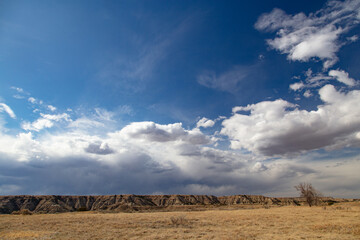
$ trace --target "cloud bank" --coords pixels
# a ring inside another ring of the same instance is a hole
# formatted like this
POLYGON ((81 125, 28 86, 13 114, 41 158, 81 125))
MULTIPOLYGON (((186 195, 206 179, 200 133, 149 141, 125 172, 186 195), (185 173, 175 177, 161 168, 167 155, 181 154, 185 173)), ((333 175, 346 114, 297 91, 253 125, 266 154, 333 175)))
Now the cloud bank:
POLYGON ((114 113, 96 107, 93 114, 76 116, 76 112, 62 112, 57 107, 56 114, 46 107, 39 113, 39 118, 31 122, 22 122, 22 130, 15 134, 0 131, 0 188, 1 194, 151 194, 213 194, 217 195, 240 194, 262 194, 274 196, 290 196, 295 194, 292 186, 306 180, 314 182, 324 191, 336 196, 353 196, 354 189, 358 189, 356 183, 360 180, 354 166, 360 166, 360 161, 354 157, 328 159, 314 164, 313 159, 319 157, 311 153, 290 157, 292 153, 304 152, 318 148, 336 148, 352 146, 358 146, 360 137, 359 113, 353 106, 359 101, 360 93, 355 90, 346 93, 337 90, 331 85, 326 85, 319 90, 319 94, 324 103, 315 111, 298 110, 296 105, 283 100, 267 101, 242 107, 234 107, 232 116, 228 118, 221 116, 214 120, 201 118, 193 129, 185 129, 181 123, 159 124, 153 121, 131 122, 119 128, 113 126, 119 126, 114 113), (216 121, 223 121, 220 133, 228 137, 234 150, 222 147, 228 142, 220 137, 215 125, 216 121), (212 127, 214 133, 204 134, 200 129, 212 127), (340 183, 339 179, 347 182, 334 188, 334 183, 340 183), (250 152, 246 153, 235 149, 245 149, 250 152), (323 181, 325 176, 330 181, 323 181), (274 155, 278 158, 268 158, 274 155))

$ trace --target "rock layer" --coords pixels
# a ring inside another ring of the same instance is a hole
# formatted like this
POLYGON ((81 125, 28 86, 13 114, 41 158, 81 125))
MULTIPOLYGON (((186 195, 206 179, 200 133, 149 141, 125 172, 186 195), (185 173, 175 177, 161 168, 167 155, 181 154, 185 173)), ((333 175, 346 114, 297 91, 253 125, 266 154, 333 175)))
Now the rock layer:
MULTIPOLYGON (((149 209, 165 209, 172 206, 207 206, 244 205, 275 205, 279 206, 284 205, 304 205, 304 200, 300 198, 276 198, 257 195, 243 195, 223 196, 219 197, 208 195, 115 195, 93 196, 69 196, 47 195, 34 196, 28 195, 21 195, 17 196, 0 196, 0 214, 9 214, 13 212, 26 209, 34 213, 53 213, 90 210, 93 211, 119 211, 149 209)), ((333 198, 322 198, 322 202, 336 202, 333 198)))

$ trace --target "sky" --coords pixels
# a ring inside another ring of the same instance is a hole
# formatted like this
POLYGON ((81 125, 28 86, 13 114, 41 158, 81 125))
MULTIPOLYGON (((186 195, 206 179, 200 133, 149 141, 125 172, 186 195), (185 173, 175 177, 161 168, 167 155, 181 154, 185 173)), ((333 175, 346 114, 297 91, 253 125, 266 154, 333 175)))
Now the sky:
POLYGON ((360 0, 332 1, 289 1, 285 0, 265 1, 164 1, 114 1, 78 0, 50 1, 0 0, 0 195, 35 194, 85 195, 94 194, 205 194, 214 195, 257 194, 269 196, 298 196, 294 186, 302 182, 310 183, 325 196, 352 198, 360 198, 360 74, 359 61, 360 0))

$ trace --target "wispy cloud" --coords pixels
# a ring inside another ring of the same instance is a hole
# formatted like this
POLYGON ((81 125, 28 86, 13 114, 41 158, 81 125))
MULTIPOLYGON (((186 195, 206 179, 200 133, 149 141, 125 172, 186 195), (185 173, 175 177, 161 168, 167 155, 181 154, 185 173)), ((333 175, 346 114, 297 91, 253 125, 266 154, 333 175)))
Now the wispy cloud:
POLYGON ((23 89, 18 87, 12 86, 11 89, 15 90, 19 93, 24 93, 24 90, 23 89))
POLYGON ((4 103, 0 103, 0 112, 1 112, 5 111, 11 118, 15 119, 16 117, 15 113, 13 111, 9 106, 4 103))
POLYGON ((348 73, 344 71, 339 69, 335 70, 330 70, 327 74, 325 73, 318 73, 314 74, 311 69, 309 69, 304 73, 305 77, 304 81, 301 81, 290 84, 289 87, 292 90, 296 92, 300 92, 300 91, 304 90, 303 96, 307 98, 312 96, 313 95, 310 90, 310 89, 319 88, 327 84, 331 81, 336 80, 341 83, 344 84, 349 89, 359 84, 359 82, 354 79, 350 77, 348 73))
POLYGON ((13 96, 14 98, 19 99, 23 99, 25 98, 30 94, 23 89, 23 88, 13 86, 11 87, 10 88, 10 89, 15 91, 16 92, 13 96))
POLYGON ((230 70, 217 74, 216 72, 208 70, 204 71, 199 75, 197 77, 197 82, 201 85, 206 87, 228 92, 232 93, 236 93, 246 81, 250 81, 255 78, 259 78, 259 71, 260 69, 257 63, 256 65, 242 66, 240 65, 232 67, 230 70))
POLYGON ((339 81, 340 82, 347 85, 352 87, 360 83, 352 78, 350 78, 348 73, 342 70, 332 70, 328 72, 329 76, 333 77, 339 81))
POLYGON ((136 91, 134 92, 141 91, 146 87, 146 81, 152 79, 153 76, 160 63, 168 57, 171 47, 174 45, 184 37, 194 23, 195 17, 192 15, 186 18, 168 32, 164 33, 159 33, 154 37, 142 41, 142 45, 139 45, 136 53, 131 56, 124 56, 118 55, 103 67, 103 69, 99 72, 98 77, 101 81, 127 90, 136 91))

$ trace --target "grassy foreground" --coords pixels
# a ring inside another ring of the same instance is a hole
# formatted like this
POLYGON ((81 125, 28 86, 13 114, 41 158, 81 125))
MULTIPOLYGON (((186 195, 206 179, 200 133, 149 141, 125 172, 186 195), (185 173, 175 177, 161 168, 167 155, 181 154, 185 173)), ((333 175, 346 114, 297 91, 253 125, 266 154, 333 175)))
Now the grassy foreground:
POLYGON ((360 239, 360 202, 355 203, 346 203, 324 207, 288 206, 282 207, 246 209, 211 210, 203 211, 127 213, 109 213, 85 212, 54 214, 14 215, 0 215, 0 239, 137 239, 141 238, 146 239, 360 239))

